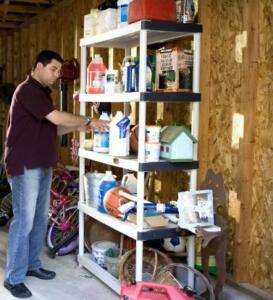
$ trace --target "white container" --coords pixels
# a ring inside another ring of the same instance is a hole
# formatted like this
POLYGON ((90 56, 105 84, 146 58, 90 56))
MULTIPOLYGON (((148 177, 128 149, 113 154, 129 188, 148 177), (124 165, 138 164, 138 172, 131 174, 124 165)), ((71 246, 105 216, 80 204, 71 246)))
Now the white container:
POLYGON ((98 20, 97 18, 98 10, 96 9, 92 9, 90 14, 84 16, 84 37, 87 37, 96 35, 96 29, 98 20))
POLYGON ((92 250, 92 260, 102 267, 102 268, 106 269, 105 258, 105 254, 107 251, 108 250, 112 248, 113 249, 118 249, 118 247, 117 243, 110 241, 97 241, 91 244, 93 245, 91 246, 92 250))
POLYGON ((90 206, 94 207, 94 208, 98 209, 99 195, 99 191, 100 183, 105 174, 103 173, 98 173, 94 172, 96 173, 86 173, 84 176, 84 187, 86 203, 90 206))
POLYGON ((148 162, 159 161, 160 153, 160 148, 161 144, 159 143, 145 143, 145 160, 148 162))
POLYGON ((108 250, 105 254, 104 258, 106 267, 108 272, 114 276, 114 277, 118 278, 119 272, 119 265, 120 259, 119 252, 120 252, 118 248, 114 248, 112 252, 113 256, 108 256, 108 250))
POLYGON ((98 19, 96 29, 96 34, 98 34, 106 32, 117 28, 117 9, 111 8, 107 8, 109 9, 99 11, 98 14, 98 19))
POLYGON ((121 111, 118 111, 115 116, 112 120, 110 124, 109 137, 109 154, 113 156, 128 156, 129 154, 129 131, 130 121, 128 117, 125 117, 121 111))
POLYGON ((106 73, 105 89, 105 93, 111 94, 109 93, 115 93, 116 84, 118 83, 118 70, 107 70, 106 73))
POLYGON ((118 6, 118 26, 119 28, 124 26, 128 24, 128 9, 129 3, 133 0, 118 0, 117 4, 118 6))
POLYGON ((161 127, 159 126, 151 125, 147 125, 145 129, 146 144, 147 143, 159 143, 160 141, 160 135, 161 127))
POLYGON ((137 179, 133 173, 128 173, 124 175, 121 182, 121 186, 126 188, 131 194, 136 194, 137 192, 137 179))
MULTIPOLYGON (((104 153, 108 153, 109 151, 109 131, 103 131, 95 130, 94 133, 94 137, 93 148, 94 152, 104 153)), ((111 120, 107 112, 102 112, 102 113, 99 119, 102 120, 109 121, 111 120)))

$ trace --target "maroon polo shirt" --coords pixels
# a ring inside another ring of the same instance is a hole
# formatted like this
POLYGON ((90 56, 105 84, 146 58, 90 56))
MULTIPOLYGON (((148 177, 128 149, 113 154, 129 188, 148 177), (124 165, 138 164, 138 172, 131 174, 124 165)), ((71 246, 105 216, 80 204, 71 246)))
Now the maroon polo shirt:
POLYGON ((55 109, 50 95, 51 91, 49 88, 42 85, 32 77, 28 76, 26 80, 17 87, 14 93, 9 113, 7 133, 5 149, 5 164, 8 175, 13 176, 24 174, 24 166, 28 169, 53 167, 57 161, 57 126, 47 120, 45 117, 47 115, 55 109))

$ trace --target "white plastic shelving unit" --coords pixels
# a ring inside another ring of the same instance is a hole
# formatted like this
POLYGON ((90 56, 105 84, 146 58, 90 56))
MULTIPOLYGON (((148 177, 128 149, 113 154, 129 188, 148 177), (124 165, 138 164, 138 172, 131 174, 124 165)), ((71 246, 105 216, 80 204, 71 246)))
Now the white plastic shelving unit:
MULTIPOLYGON (((200 60, 200 37, 202 30, 202 24, 182 24, 171 22, 147 21, 140 21, 133 24, 92 37, 85 38, 80 40, 81 52, 81 79, 80 112, 83 116, 86 112, 86 102, 135 102, 139 102, 139 140, 138 157, 132 157, 120 158, 83 149, 85 134, 81 132, 80 139, 80 186, 79 217, 79 251, 78 262, 93 273, 119 294, 120 286, 118 280, 91 260, 89 255, 84 253, 84 218, 85 214, 126 235, 136 240, 136 281, 142 280, 143 241, 177 236, 178 232, 177 227, 173 225, 160 229, 143 229, 144 187, 145 172, 157 170, 167 171, 178 170, 190 170, 190 189, 195 190, 196 188, 198 163, 197 158, 197 145, 194 146, 194 160, 187 162, 171 162, 163 160, 156 162, 145 162, 144 152, 145 138, 146 108, 146 102, 192 102, 192 134, 198 139, 199 113, 199 103, 200 99, 199 88, 200 60), (87 47, 125 48, 140 47, 140 74, 146 74, 147 45, 159 43, 184 37, 193 37, 194 47, 193 78, 193 93, 175 92, 168 93, 152 92, 146 92, 146 76, 139 76, 140 80, 139 92, 132 93, 106 94, 86 94, 87 47), (137 172, 137 225, 122 221, 113 217, 99 212, 85 203, 84 199, 83 176, 85 172, 85 159, 89 159, 106 164, 137 172)), ((188 264, 194 267, 194 235, 188 235, 188 264)))

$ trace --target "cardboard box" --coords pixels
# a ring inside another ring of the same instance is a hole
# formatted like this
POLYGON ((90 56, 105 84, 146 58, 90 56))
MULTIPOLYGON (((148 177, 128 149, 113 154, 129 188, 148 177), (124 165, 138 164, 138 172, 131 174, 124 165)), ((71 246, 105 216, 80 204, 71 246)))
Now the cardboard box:
MULTIPOLYGON (((164 227, 168 225, 168 219, 164 218, 162 215, 158 215, 154 216, 144 217, 144 229, 162 227, 164 227)), ((135 224, 137 219, 135 214, 129 214, 127 220, 135 224)))
POLYGON ((192 80, 193 58, 193 51, 188 49, 172 48, 168 49, 163 48, 156 51, 156 90, 175 91, 181 91, 192 92, 192 80))
POLYGON ((168 49, 163 48, 156 51, 156 90, 160 90, 175 91, 177 90, 179 86, 178 73, 178 58, 179 52, 178 48, 174 48, 168 49))

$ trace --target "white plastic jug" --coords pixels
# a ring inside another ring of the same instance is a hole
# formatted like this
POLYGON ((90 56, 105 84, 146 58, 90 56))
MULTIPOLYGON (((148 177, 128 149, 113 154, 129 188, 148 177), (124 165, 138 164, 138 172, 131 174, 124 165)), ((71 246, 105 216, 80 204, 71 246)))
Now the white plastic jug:
POLYGON ((136 194, 137 192, 137 179, 133 173, 128 173, 124 175, 121 182, 121 186, 125 187, 131 194, 136 194))
MULTIPOLYGON (((96 152, 107 153, 109 152, 109 130, 105 131, 102 131, 95 129, 94 134, 93 150, 96 152)), ((108 116, 107 112, 102 112, 102 113, 99 119, 101 120, 110 121, 110 117, 108 116)))
POLYGON ((129 154, 129 131, 130 121, 128 117, 125 117, 121 111, 118 111, 115 116, 112 120, 110 124, 109 137, 109 154, 113 156, 128 156, 129 154))

